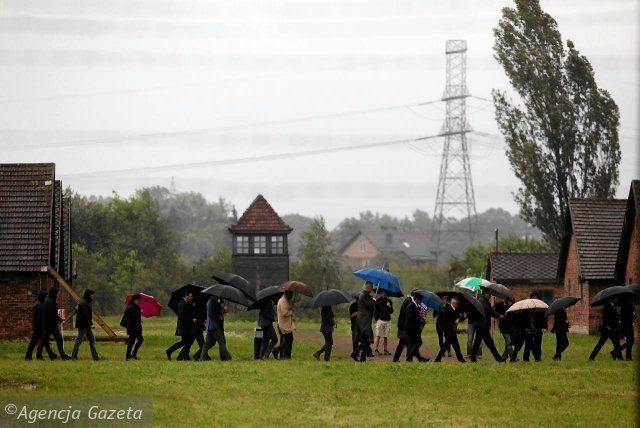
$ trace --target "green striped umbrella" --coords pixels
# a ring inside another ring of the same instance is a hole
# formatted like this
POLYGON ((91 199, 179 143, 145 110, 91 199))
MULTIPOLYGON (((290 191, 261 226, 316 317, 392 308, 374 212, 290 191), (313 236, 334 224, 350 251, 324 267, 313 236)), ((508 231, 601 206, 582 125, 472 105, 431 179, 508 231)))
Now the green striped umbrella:
POLYGON ((468 277, 456 283, 457 287, 469 290, 473 292, 477 292, 481 290, 481 287, 490 285, 491 283, 484 279, 477 277, 468 277))

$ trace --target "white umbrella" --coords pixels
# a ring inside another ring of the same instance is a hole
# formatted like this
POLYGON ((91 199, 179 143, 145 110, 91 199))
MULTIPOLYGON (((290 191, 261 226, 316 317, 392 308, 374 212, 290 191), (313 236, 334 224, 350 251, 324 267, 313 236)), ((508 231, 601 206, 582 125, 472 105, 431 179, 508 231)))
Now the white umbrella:
POLYGON ((524 310, 545 310, 549 307, 544 301, 537 299, 526 299, 519 301, 512 305, 506 312, 514 312, 524 310))

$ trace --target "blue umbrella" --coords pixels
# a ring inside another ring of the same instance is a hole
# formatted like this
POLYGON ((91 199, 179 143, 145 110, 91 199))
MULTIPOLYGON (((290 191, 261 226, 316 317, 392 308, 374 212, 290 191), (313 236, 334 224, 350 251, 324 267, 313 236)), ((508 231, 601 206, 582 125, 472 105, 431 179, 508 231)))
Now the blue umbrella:
POLYGON ((415 293, 421 296, 423 302, 426 306, 438 311, 442 310, 442 306, 441 298, 433 292, 426 290, 417 290, 411 293, 415 293))
POLYGON ((385 290, 390 297, 401 297, 404 295, 400 287, 398 279, 394 275, 387 271, 380 269, 366 268, 352 273, 363 280, 371 282, 376 290, 379 289, 385 290))

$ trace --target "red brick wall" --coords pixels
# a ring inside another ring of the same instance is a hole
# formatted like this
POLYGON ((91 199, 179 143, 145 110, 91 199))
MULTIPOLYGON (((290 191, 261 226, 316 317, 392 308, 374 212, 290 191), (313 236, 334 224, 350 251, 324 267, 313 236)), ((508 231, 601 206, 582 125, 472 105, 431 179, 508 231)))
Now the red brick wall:
POLYGON ((627 264, 625 276, 625 283, 629 284, 634 283, 640 283, 640 220, 636 219, 632 232, 629 251, 627 260, 627 264))
POLYGON ((579 278, 580 274, 579 263, 576 246, 576 237, 572 236, 567 254, 565 272, 563 280, 565 295, 570 296, 574 296, 583 298, 575 306, 568 310, 568 320, 571 325, 571 331, 578 333, 589 333, 590 318, 589 303, 590 299, 588 294, 589 286, 588 282, 580 282, 579 278))

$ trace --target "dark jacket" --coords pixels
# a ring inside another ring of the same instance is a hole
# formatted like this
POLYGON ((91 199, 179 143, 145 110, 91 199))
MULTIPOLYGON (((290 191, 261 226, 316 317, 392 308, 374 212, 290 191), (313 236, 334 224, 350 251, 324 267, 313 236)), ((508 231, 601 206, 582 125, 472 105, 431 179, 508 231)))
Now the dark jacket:
POLYGON ((370 294, 363 292, 359 295, 358 304, 357 327, 360 334, 363 334, 368 337, 371 342, 373 341, 373 330, 371 325, 372 321, 375 304, 370 294))
POLYGON ((410 302, 406 308, 406 319, 405 324, 407 335, 410 337, 415 337, 420 335, 422 329, 423 321, 420 315, 420 307, 413 302, 410 302))
POLYGON ((569 324, 567 320, 567 313, 565 309, 560 309, 554 313, 554 323, 551 332, 556 333, 561 333, 569 331, 569 324))
POLYGON ((510 305, 503 301, 500 301, 495 304, 494 309, 497 313, 504 316, 504 318, 500 319, 498 323, 499 331, 504 334, 510 334, 512 329, 511 321, 511 317, 506 317, 506 312, 510 305))
POLYGON ((211 297, 207 303, 206 307, 207 311, 206 330, 208 332, 213 332, 219 330, 223 331, 222 320, 222 306, 219 300, 215 297, 211 297))
POLYGON ((608 330, 617 330, 619 326, 616 308, 615 308, 613 302, 609 301, 603 305, 603 321, 602 328, 608 330))
POLYGON ((356 327, 356 323, 357 317, 353 316, 358 310, 358 302, 356 299, 349 307, 349 313, 351 325, 351 328, 352 332, 355 331, 356 327))
POLYGON ((58 288, 54 287, 50 287, 47 297, 44 303, 44 321, 43 323, 45 330, 58 330, 58 323, 61 323, 63 321, 58 314, 58 308, 56 300, 58 292, 58 288))
POLYGON ((275 322, 276 318, 276 313, 274 303, 270 300, 260 309, 259 314, 259 319, 258 323, 259 327, 264 328, 275 322))
POLYGON ((484 320, 478 320, 474 323, 477 325, 482 326, 487 329, 490 328, 490 322, 491 318, 499 318, 500 316, 491 306, 488 300, 482 296, 477 300, 482 304, 484 311, 485 316, 484 320))
POLYGON ((78 306, 77 313, 75 320, 75 328, 86 330, 91 328, 93 324, 92 317, 92 308, 91 303, 92 299, 93 291, 88 289, 84 293, 83 298, 78 306))
POLYGON ((120 324, 127 329, 127 334, 130 335, 139 333, 142 329, 142 315, 140 307, 131 300, 126 307, 120 324))
POLYGON ((188 302, 183 298, 178 305, 178 318, 177 322, 175 335, 179 336, 193 334, 195 331, 195 324, 193 320, 195 318, 195 314, 191 302, 188 302))
POLYGON ((321 323, 320 332, 330 332, 334 331, 334 324, 335 326, 334 318, 335 316, 331 306, 323 306, 321 309, 321 323))
POLYGON ((34 334, 38 335, 42 334, 44 327, 44 303, 47 297, 47 293, 41 290, 38 294, 37 299, 33 307, 32 322, 32 327, 34 334))
POLYGON ((620 303, 621 313, 621 323, 624 325, 631 326, 635 317, 634 311, 635 307, 634 301, 630 299, 626 299, 620 303))
POLYGON ((454 309, 450 303, 447 303, 444 307, 439 313, 438 319, 441 319, 441 327, 445 332, 455 333, 456 329, 456 321, 463 318, 461 314, 458 310, 454 309))
POLYGON ((392 300, 387 297, 380 296, 375 302, 374 318, 377 320, 387 321, 391 321, 391 315, 393 312, 392 300))
POLYGON ((528 311, 524 310, 524 311, 511 312, 507 314, 512 326, 512 335, 517 336, 521 336, 527 334, 531 334, 533 329, 531 317, 528 311))
POLYGON ((397 325, 399 331, 405 331, 406 333, 406 312, 408 305, 412 303, 412 299, 410 297, 406 297, 401 305, 398 316, 397 325))
POLYGON ((534 333, 538 334, 542 334, 542 330, 548 329, 548 323, 543 311, 532 311, 531 315, 533 328, 534 329, 534 333))

